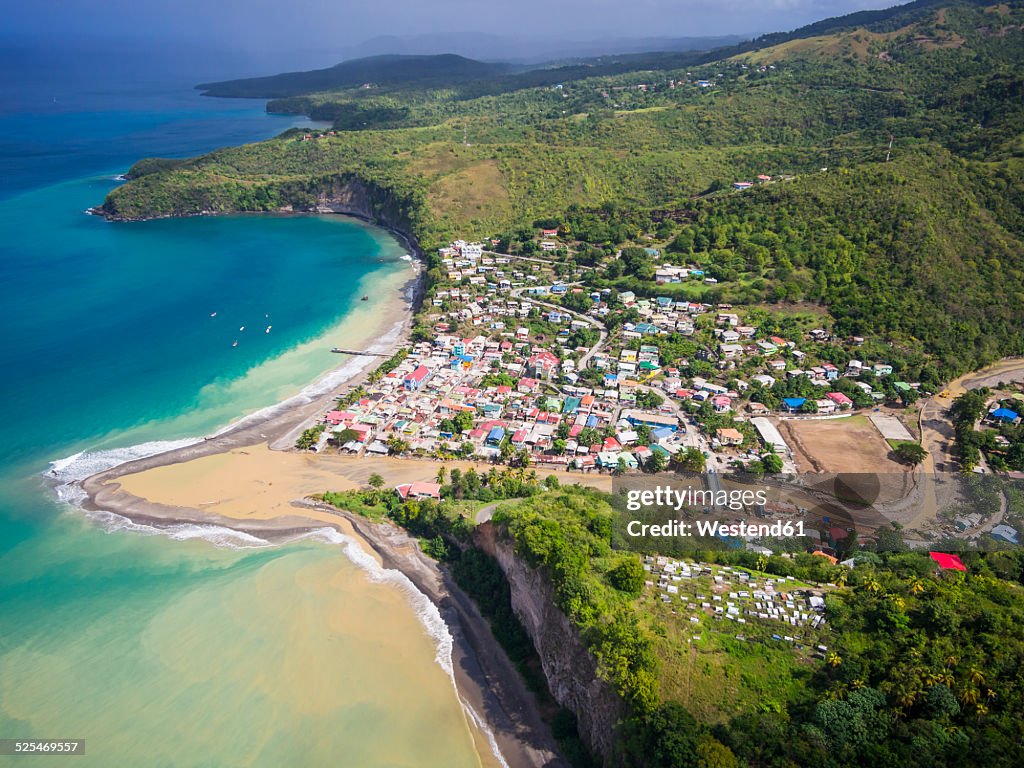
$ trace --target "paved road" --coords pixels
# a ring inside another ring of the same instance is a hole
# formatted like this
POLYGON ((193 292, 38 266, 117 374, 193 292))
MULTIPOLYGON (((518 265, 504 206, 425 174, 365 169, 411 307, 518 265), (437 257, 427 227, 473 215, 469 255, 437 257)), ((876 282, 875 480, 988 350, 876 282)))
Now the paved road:
MULTIPOLYGON (((557 304, 543 301, 531 296, 521 296, 529 287, 513 289, 511 295, 523 301, 563 312, 576 319, 586 322, 599 331, 600 337, 593 347, 580 358, 577 364, 577 369, 582 370, 586 369, 592 357, 603 349, 608 337, 608 331, 604 324, 592 316, 579 313, 557 304)), ((572 286, 581 284, 577 282, 568 285, 572 286)))

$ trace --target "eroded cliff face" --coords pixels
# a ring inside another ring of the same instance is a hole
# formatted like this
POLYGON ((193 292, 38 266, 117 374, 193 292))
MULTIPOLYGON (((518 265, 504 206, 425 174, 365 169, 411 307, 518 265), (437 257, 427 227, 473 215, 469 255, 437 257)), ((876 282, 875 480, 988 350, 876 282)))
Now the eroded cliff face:
POLYGON ((409 215, 408 202, 397 199, 389 190, 367 183, 356 177, 348 177, 322 183, 316 192, 315 210, 354 215, 369 219, 405 233, 411 233, 414 227, 409 215))
POLYGON ((420 233, 417 219, 422 213, 422 203, 413 192, 402 192, 365 179, 354 173, 331 174, 298 180, 272 181, 254 184, 240 184, 219 179, 197 178, 186 171, 178 171, 174 161, 141 161, 133 167, 129 183, 112 191, 101 206, 92 211, 112 220, 131 221, 159 218, 245 212, 315 211, 344 213, 362 217, 400 232, 413 242, 420 233))
POLYGON ((557 607, 552 586, 544 574, 533 568, 516 556, 513 542, 489 521, 475 528, 474 539, 477 546, 496 559, 510 585, 512 609, 530 637, 539 656, 550 691, 557 702, 577 716, 579 734, 593 754, 602 758, 607 766, 611 763, 616 741, 616 725, 627 715, 624 703, 612 687, 597 676, 597 662, 588 651, 570 621, 557 607))

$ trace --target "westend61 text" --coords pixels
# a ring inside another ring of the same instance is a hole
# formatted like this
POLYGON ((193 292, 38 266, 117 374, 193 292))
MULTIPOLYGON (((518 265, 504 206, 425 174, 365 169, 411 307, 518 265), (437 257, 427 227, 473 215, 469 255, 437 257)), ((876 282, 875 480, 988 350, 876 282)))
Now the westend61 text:
POLYGON ((662 524, 647 524, 634 520, 628 523, 626 529, 628 535, 634 537, 683 537, 696 536, 703 537, 726 536, 737 538, 788 538, 796 536, 804 536, 804 521, 790 522, 777 522, 769 524, 749 524, 745 522, 727 524, 709 520, 696 520, 691 523, 676 520, 672 520, 662 524))

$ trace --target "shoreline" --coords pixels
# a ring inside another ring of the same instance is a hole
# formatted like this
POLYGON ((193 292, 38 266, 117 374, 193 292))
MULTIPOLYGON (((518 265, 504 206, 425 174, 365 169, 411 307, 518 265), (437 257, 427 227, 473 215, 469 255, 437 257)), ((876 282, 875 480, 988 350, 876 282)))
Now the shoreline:
MULTIPOLYGON (((130 495, 117 480, 122 477, 263 444, 273 451, 290 451, 298 434, 317 419, 336 398, 364 384, 381 359, 367 357, 361 366, 354 357, 322 374, 321 380, 338 373, 344 366, 359 366, 350 376, 306 400, 301 394, 237 419, 223 429, 192 444, 114 465, 78 482, 86 497, 79 506, 88 513, 113 513, 135 523, 164 529, 178 525, 216 526, 278 542, 328 526, 358 539, 387 568, 400 572, 439 610, 453 639, 452 662, 457 696, 467 710, 467 721, 483 765, 506 765, 510 768, 565 765, 530 692, 470 598, 457 587, 446 572, 421 552, 415 539, 396 526, 372 522, 351 513, 301 500, 293 500, 294 514, 264 519, 243 520, 192 507, 173 506, 130 495), (494 751, 495 743, 501 758, 485 753, 494 751)), ((380 334, 365 347, 387 357, 409 342, 414 312, 425 290, 425 259, 417 242, 410 234, 364 216, 343 213, 386 230, 413 255, 418 274, 397 289, 402 305, 399 318, 386 311, 380 334)), ((283 213, 287 215, 326 215, 335 211, 283 213)))

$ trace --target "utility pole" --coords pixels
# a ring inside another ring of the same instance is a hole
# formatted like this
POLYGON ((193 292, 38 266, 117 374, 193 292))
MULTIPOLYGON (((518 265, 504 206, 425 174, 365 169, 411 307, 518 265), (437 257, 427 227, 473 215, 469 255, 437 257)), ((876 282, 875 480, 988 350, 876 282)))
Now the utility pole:
POLYGON ((887 164, 890 160, 893 145, 894 137, 891 133, 887 151, 886 160, 887 164))

